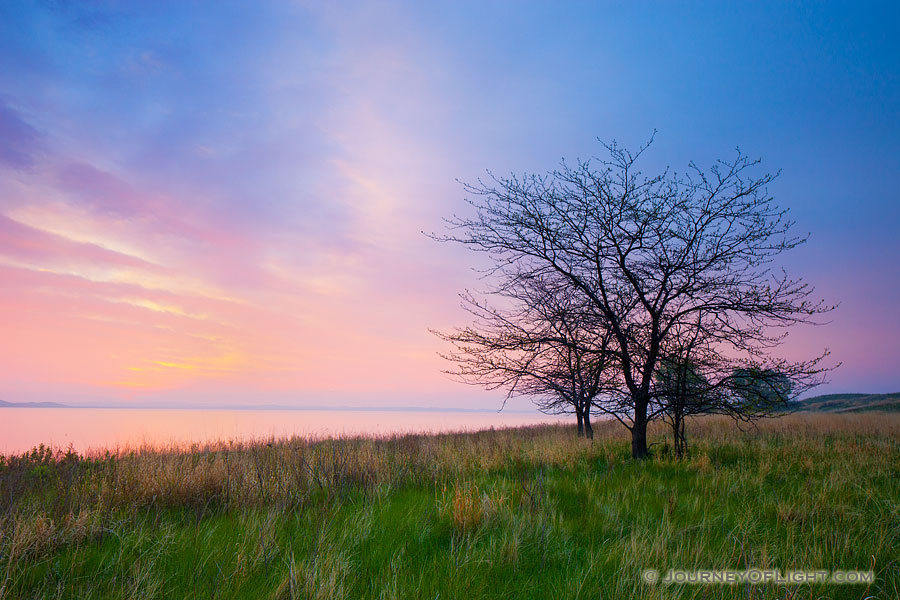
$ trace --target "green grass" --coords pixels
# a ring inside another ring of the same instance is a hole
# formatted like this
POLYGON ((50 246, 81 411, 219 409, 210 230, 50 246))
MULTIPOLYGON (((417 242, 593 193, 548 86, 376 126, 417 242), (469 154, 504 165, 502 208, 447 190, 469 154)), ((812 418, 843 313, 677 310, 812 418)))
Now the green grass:
MULTIPOLYGON (((0 471, 0 579, 3 598, 462 598, 900 598, 900 416, 872 415, 790 415, 745 432, 718 418, 692 422, 692 457, 676 462, 661 444, 650 461, 629 460, 627 438, 612 424, 601 425, 594 443, 575 439, 567 427, 545 427, 451 435, 313 442, 294 440, 269 445, 219 446, 182 451, 142 451, 102 457, 6 460, 0 471), (640 579, 643 569, 741 569, 750 568, 875 570, 876 582, 870 585, 647 585, 640 579)), ((664 430, 658 429, 653 439, 662 443, 664 430)))

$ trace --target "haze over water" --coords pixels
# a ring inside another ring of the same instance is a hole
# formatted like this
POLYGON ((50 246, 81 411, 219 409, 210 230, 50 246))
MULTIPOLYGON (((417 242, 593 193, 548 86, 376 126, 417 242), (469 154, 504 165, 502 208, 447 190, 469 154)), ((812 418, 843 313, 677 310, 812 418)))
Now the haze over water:
POLYGON ((477 412, 370 410, 267 410, 201 409, 71 408, 2 408, 0 412, 0 454, 14 454, 26 451, 42 443, 59 449, 71 445, 79 452, 150 445, 156 447, 231 440, 252 440, 298 436, 323 437, 457 431, 563 421, 562 417, 547 416, 532 412, 477 412))

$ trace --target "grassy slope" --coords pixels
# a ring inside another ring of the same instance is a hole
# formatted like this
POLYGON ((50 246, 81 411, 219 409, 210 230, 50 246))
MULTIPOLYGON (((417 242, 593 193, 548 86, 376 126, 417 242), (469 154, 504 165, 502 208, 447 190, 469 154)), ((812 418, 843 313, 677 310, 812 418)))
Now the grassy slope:
MULTIPOLYGON (((50 484, 53 466, 38 484, 17 480, 20 499, 4 504, 0 565, 5 597, 150 598, 788 598, 900 598, 900 494, 900 415, 792 415, 743 433, 724 421, 709 419, 692 424, 695 434, 692 458, 678 463, 662 455, 640 464, 627 458, 627 441, 611 423, 600 427, 594 444, 574 440, 565 428, 553 427, 472 434, 306 444, 298 441, 268 447, 197 449, 191 454, 142 453, 96 462, 65 481, 80 491, 64 493, 50 484), (875 569, 877 581, 873 586, 647 586, 639 578, 643 568, 875 569)), ((7 465, 6 485, 16 467, 7 465)))
POLYGON ((798 411, 830 412, 869 412, 873 411, 886 412, 900 412, 900 392, 885 394, 833 394, 817 396, 797 402, 795 406, 798 411))

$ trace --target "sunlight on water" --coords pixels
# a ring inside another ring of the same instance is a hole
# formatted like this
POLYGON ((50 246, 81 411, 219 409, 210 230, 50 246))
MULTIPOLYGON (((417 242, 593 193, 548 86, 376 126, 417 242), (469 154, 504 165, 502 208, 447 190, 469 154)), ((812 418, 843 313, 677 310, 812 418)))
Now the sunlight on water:
POLYGON ((306 436, 321 437, 366 434, 370 435, 468 430, 563 421, 563 418, 530 413, 477 413, 409 411, 241 410, 105 409, 71 408, 2 408, 0 412, 0 453, 7 454, 23 452, 41 443, 63 448, 72 445, 78 451, 109 449, 147 445, 165 446, 225 440, 249 440, 274 437, 306 436))

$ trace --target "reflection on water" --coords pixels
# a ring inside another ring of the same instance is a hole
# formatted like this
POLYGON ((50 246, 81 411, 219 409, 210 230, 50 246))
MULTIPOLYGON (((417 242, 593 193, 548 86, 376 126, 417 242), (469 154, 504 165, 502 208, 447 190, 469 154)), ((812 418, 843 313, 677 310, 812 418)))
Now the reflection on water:
POLYGON ((409 411, 239 410, 103 409, 67 408, 0 408, 0 454, 20 453, 42 443, 58 447, 74 446, 80 452, 93 449, 111 449, 144 445, 163 446, 222 440, 248 440, 273 437, 308 436, 318 437, 363 434, 379 434, 468 430, 561 421, 562 419, 538 414, 518 413, 474 413, 409 411))

